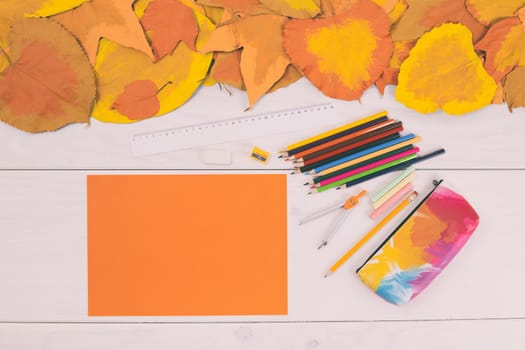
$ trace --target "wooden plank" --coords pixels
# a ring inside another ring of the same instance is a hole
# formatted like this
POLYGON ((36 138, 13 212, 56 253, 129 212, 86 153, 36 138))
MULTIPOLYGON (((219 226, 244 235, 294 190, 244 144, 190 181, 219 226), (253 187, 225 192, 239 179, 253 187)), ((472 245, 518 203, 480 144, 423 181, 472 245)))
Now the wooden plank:
MULTIPOLYGON (((388 228, 365 247, 336 274, 327 279, 321 278, 329 265, 374 224, 365 216, 370 208, 369 202, 357 207, 333 242, 318 252, 315 246, 332 217, 328 216, 304 226, 298 227, 298 222, 305 214, 353 194, 357 189, 307 196, 302 175, 289 176, 289 315, 284 317, 150 318, 87 318, 86 251, 86 204, 85 178, 87 171, 0 171, 0 238, 0 279, 5 287, 0 289, 0 321, 114 321, 131 322, 148 320, 186 322, 349 321, 525 317, 525 303, 522 293, 524 282, 521 278, 522 250, 525 238, 522 232, 523 212, 522 200, 525 196, 525 188, 522 184, 525 171, 417 171, 415 186, 423 191, 434 177, 443 177, 449 185, 468 198, 481 217, 480 227, 465 248, 450 265, 419 298, 402 308, 387 304, 362 285, 353 272, 388 232, 388 228)), ((387 177, 366 184, 366 189, 373 190, 388 181, 387 177)))
POLYGON ((0 344, 3 349, 38 349, 68 350, 72 348, 79 349, 150 349, 165 350, 182 349, 188 350, 207 349, 249 349, 253 350, 282 349, 314 350, 319 349, 344 350, 351 349, 367 349, 371 350, 398 349, 416 350, 423 349, 445 349, 450 350, 503 348, 507 350, 518 350, 523 349, 525 320, 484 320, 478 321, 418 322, 325 323, 271 324, 87 324, 0 324, 0 344))

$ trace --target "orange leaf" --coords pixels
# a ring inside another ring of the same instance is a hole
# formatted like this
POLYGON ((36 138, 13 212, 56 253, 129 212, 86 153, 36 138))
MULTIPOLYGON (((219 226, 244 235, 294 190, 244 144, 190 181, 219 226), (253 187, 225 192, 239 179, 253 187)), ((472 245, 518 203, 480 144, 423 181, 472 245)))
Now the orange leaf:
POLYGON ((525 65, 525 33, 522 23, 518 17, 509 17, 498 22, 491 27, 483 39, 475 46, 477 50, 481 50, 486 52, 486 56, 485 67, 489 74, 495 79, 497 83, 500 83, 504 77, 518 65, 525 65))
POLYGON ((411 49, 415 46, 416 41, 402 41, 398 42, 394 42, 394 47, 392 56, 390 59, 388 67, 384 71, 380 78, 376 81, 376 85, 381 94, 384 94, 385 89, 387 85, 397 85, 398 81, 398 76, 400 71, 401 65, 404 61, 409 55, 411 49))
POLYGON ((131 120, 139 120, 148 118, 154 116, 160 110, 160 102, 157 96, 158 90, 155 82, 148 80, 137 80, 125 86, 123 93, 119 95, 111 107, 116 109, 123 115, 127 117, 131 120))
POLYGON ((303 77, 303 76, 300 71, 299 71, 292 65, 288 65, 282 78, 276 82, 268 92, 270 93, 278 90, 278 89, 286 87, 294 83, 303 77))
POLYGON ((211 34, 209 39, 202 48, 202 52, 221 51, 232 51, 242 47, 240 67, 242 75, 248 94, 250 107, 254 105, 283 75, 290 62, 283 48, 282 28, 287 19, 281 16, 269 15, 258 15, 256 16, 244 16, 237 20, 219 27, 211 34))
POLYGON ((392 32, 392 40, 397 41, 416 40, 426 32, 444 23, 449 22, 460 23, 466 26, 473 34, 473 42, 477 42, 486 32, 486 28, 474 18, 466 8, 464 0, 406 0, 409 6, 407 11, 401 18, 395 27, 392 32))
POLYGON ((121 0, 117 1, 99 0, 92 0, 70 11, 51 17, 63 25, 69 30, 80 40, 88 55, 90 62, 94 64, 98 48, 99 40, 104 37, 125 46, 139 50, 153 58, 152 53, 139 21, 132 9, 133 0, 121 0))
POLYGON ((264 6, 257 0, 195 0, 196 3, 207 6, 224 8, 235 14, 239 13, 250 14, 248 15, 268 14, 272 12, 264 6))
POLYGON ((25 19, 14 23, 9 40, 11 44, 10 57, 11 64, 0 76, 0 119, 22 130, 33 132, 52 131, 74 122, 88 122, 93 101, 95 97, 95 83, 94 74, 85 54, 81 47, 73 36, 60 25, 50 19, 25 19))
POLYGON ((519 66, 507 75, 503 82, 504 88, 504 98, 508 106, 511 111, 518 107, 525 107, 525 66, 519 66))
POLYGON ((210 77, 220 83, 224 83, 232 86, 238 89, 245 90, 245 86, 242 77, 240 66, 242 48, 231 52, 217 52, 214 56, 214 63, 210 72, 210 77))
POLYGON ((502 1, 488 0, 466 0, 466 7, 479 22, 487 26, 500 19, 513 16, 519 8, 525 6, 525 0, 506 0, 502 1))
POLYGON ((171 53, 180 41, 184 42, 188 47, 195 51, 195 41, 198 34, 198 27, 192 10, 177 0, 154 0, 149 3, 140 21, 145 29, 151 31, 150 36, 152 42, 152 46, 156 59, 160 59, 165 56, 171 53))
POLYGON ((310 18, 314 17, 320 13, 320 0, 258 0, 269 9, 280 15, 285 16, 296 18, 310 18))
POLYGON ((293 19, 285 26, 284 37, 285 49, 293 63, 305 76, 327 96, 348 100, 359 99, 363 92, 377 80, 387 66, 392 52, 392 42, 389 35, 390 22, 384 10, 369 0, 357 0, 349 10, 338 15, 324 19, 293 19))

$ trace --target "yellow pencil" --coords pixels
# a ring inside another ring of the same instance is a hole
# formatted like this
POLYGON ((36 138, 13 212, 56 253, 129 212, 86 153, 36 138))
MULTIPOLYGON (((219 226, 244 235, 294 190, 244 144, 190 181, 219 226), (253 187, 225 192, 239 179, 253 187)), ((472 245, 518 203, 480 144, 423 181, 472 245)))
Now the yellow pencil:
POLYGON ((285 150, 280 151, 280 153, 285 153, 290 150, 294 149, 319 140, 333 135, 359 125, 364 124, 373 120, 387 115, 386 110, 381 112, 367 117, 331 130, 298 142, 288 146, 285 150))
POLYGON ((336 271, 340 267, 359 249, 371 238, 386 224, 391 220, 402 210, 411 202, 415 199, 418 193, 414 190, 410 195, 397 206, 371 230, 358 242, 339 259, 335 264, 331 266, 328 272, 324 277, 326 277, 336 271))

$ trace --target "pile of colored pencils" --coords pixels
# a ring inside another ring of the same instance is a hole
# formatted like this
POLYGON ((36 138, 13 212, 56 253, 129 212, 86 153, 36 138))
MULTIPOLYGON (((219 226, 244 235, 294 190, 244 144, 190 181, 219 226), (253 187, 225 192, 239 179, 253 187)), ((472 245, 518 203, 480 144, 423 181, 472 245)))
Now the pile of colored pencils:
POLYGON ((389 118, 387 111, 379 113, 312 137, 289 146, 284 150, 280 151, 280 157, 288 161, 293 161, 295 169, 293 173, 301 173, 312 176, 312 180, 304 184, 311 187, 311 193, 321 192, 334 188, 340 189, 352 186, 393 171, 404 169, 413 164, 438 155, 444 153, 444 148, 424 155, 419 154, 420 149, 414 145, 420 141, 420 137, 411 133, 402 134, 404 129, 402 122, 389 118))

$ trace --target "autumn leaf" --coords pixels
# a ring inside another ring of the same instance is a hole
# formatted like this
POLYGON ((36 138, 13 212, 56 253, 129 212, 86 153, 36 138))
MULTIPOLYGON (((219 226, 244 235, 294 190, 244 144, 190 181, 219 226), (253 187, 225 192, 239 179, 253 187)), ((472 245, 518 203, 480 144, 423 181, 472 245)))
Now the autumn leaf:
POLYGON ((111 107, 116 109, 123 115, 127 117, 131 120, 139 120, 148 118, 154 116, 160 110, 160 102, 157 96, 159 90, 154 82, 150 80, 137 80, 125 86, 124 90, 117 98, 111 107))
POLYGON ((505 77, 503 84, 504 88, 504 99, 508 106, 510 111, 516 108, 521 107, 525 107, 525 65, 517 67, 505 77))
POLYGON ((525 6, 525 0, 506 0, 502 1, 486 0, 466 0, 466 7, 475 18, 481 23, 487 26, 491 25, 496 21, 504 18, 514 16, 517 10, 525 6))
POLYGON ((195 45, 195 41, 198 34, 198 28, 195 17, 192 10, 177 0, 155 0, 150 2, 143 15, 140 21, 144 28, 149 31, 153 50, 157 60, 171 53, 180 41, 184 42, 190 49, 196 51, 195 45))
POLYGON ((296 18, 311 18, 315 16, 321 12, 319 0, 258 0, 269 9, 280 15, 296 18))
POLYGON ((303 76, 300 71, 296 69, 293 65, 288 65, 282 78, 277 81, 271 88, 267 93, 271 93, 283 88, 287 87, 302 78, 303 76))
POLYGON ((525 65, 525 31, 522 23, 518 17, 509 17, 498 22, 493 25, 482 40, 476 44, 476 50, 486 51, 485 67, 491 76, 499 83, 511 71, 518 65, 525 65))
POLYGON ((468 11, 465 6, 464 0, 406 0, 409 7, 392 31, 392 39, 395 41, 403 41, 419 39, 424 33, 435 27, 447 22, 460 23, 468 27, 472 34, 475 43, 486 33, 486 28, 473 17, 468 11))
MULTIPOLYGON (((204 54, 192 51, 185 45, 178 45, 172 53, 155 62, 142 52, 119 45, 107 39, 102 39, 100 45, 95 67, 98 83, 98 96, 93 112, 93 117, 103 122, 126 123, 137 121, 121 113, 113 107, 114 102, 123 91, 125 87, 135 81, 142 80, 150 80, 158 87, 166 86, 156 94, 160 104, 159 110, 154 116, 159 116, 169 112, 179 107, 187 101, 195 92, 207 75, 212 58, 212 54, 204 54)), ((199 26, 199 34, 195 47, 200 48, 214 28, 213 24, 200 12, 194 12, 199 26)))
POLYGON ((269 9, 262 5, 259 0, 195 0, 196 3, 199 4, 212 7, 218 7, 226 9, 233 14, 238 14, 238 13, 250 15, 268 14, 272 12, 269 9))
POLYGON ((390 22, 383 9, 369 0, 358 0, 347 12, 324 19, 293 19, 286 24, 284 32, 284 42, 285 48, 293 64, 316 86, 327 96, 348 100, 359 99, 364 91, 378 79, 388 64, 392 51, 392 42, 389 35, 390 22))
POLYGON ((24 19, 14 23, 9 37, 10 49, 9 56, 10 66, 0 74, 0 120, 25 131, 32 132, 54 131, 68 124, 78 122, 88 123, 93 101, 95 97, 95 81, 92 69, 83 50, 74 37, 60 25, 50 19, 24 19))
MULTIPOLYGON (((26 0, 22 1, 0 1, 0 45, 4 50, 8 50, 9 45, 8 38, 11 26, 15 21, 28 17, 47 17, 76 7, 89 0, 65 0, 61 1, 51 0, 26 0)), ((0 68, 2 65, 0 61, 0 68)))
POLYGON ((240 66, 242 49, 238 49, 230 52, 218 52, 214 54, 214 62, 212 68, 211 68, 209 77, 216 82, 230 85, 241 90, 246 90, 242 76, 240 66))
POLYGON ((240 67, 243 80, 247 90, 250 108, 254 105, 283 75, 290 62, 283 48, 282 28, 287 19, 281 16, 269 15, 259 15, 255 16, 243 16, 235 21, 218 27, 212 34, 202 49, 203 52, 224 51, 232 51, 242 47, 240 67))
POLYGON ((457 115, 474 111, 489 104, 496 93, 496 84, 483 67, 482 62, 474 50, 472 42, 472 33, 465 25, 448 23, 435 28, 421 37, 411 51, 409 57, 403 62, 399 75, 396 96, 401 103, 421 113, 431 113, 441 108, 444 112, 457 115))
POLYGON ((99 41, 102 38, 109 39, 120 44, 143 52, 151 58, 153 58, 151 50, 139 21, 132 8, 133 0, 121 0, 117 1, 99 0, 92 0, 72 10, 51 17, 60 23, 74 34, 79 40, 87 52, 90 62, 94 63, 96 58, 99 41))
POLYGON ((210 21, 214 24, 218 24, 220 23, 224 13, 224 8, 215 7, 209 6, 203 6, 205 14, 210 21))
POLYGON ((385 89, 387 85, 397 85, 398 81, 398 77, 401 65, 407 57, 408 58, 410 51, 415 45, 416 41, 401 41, 399 42, 394 42, 393 52, 388 65, 385 69, 380 78, 376 81, 376 85, 381 94, 384 94, 385 89))
MULTIPOLYGON (((372 1, 382 8, 388 15, 390 19, 391 23, 396 23, 408 7, 405 0, 374 0, 372 1)), ((325 17, 329 17, 335 15, 340 14, 346 11, 355 4, 359 0, 321 0, 321 10, 325 17)))

